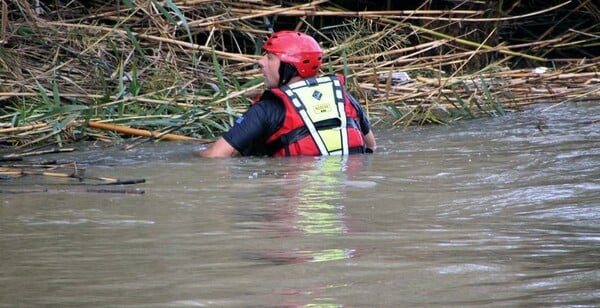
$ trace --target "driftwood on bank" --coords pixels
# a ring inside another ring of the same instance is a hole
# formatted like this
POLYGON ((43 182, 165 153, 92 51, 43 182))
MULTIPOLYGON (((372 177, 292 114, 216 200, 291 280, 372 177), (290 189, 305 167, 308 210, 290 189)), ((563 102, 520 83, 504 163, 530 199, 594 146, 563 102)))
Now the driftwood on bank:
POLYGON ((62 144, 84 138, 111 140, 115 133, 153 138, 185 135, 184 139, 206 141, 227 129, 261 91, 260 72, 257 66, 262 41, 271 29, 292 28, 311 33, 325 49, 323 73, 341 72, 347 75, 349 90, 360 99, 373 121, 401 125, 448 122, 466 117, 500 114, 535 103, 556 103, 600 99, 599 55, 571 57, 561 56, 570 50, 586 50, 600 41, 598 6, 592 1, 553 1, 538 9, 522 12, 494 10, 495 1, 483 8, 465 1, 453 9, 440 10, 427 8, 428 0, 414 10, 376 10, 348 11, 333 1, 323 0, 283 5, 278 1, 92 1, 85 7, 75 0, 64 5, 49 1, 37 1, 38 7, 28 1, 1 1, 0 54, 0 145, 25 147, 40 144, 62 144), (507 32, 514 24, 540 21, 549 16, 560 17, 561 22, 549 26, 545 32, 517 43, 502 42, 501 37, 523 34, 507 32), (565 27, 579 12, 591 20, 565 27), (408 78, 397 79, 404 72, 408 78))
POLYGON ((131 128, 129 127, 118 125, 102 123, 100 122, 91 121, 87 123, 89 127, 126 134, 133 136, 138 136, 149 137, 155 139, 162 139, 172 141, 191 141, 208 142, 211 140, 175 134, 169 133, 164 133, 152 131, 131 128))
MULTIPOLYGON (((143 194, 144 190, 140 188, 113 188, 119 186, 142 184, 145 183, 145 179, 121 179, 106 177, 100 177, 84 176, 85 170, 78 167, 77 162, 58 163, 54 161, 46 162, 34 162, 4 163, 0 164, 0 194, 22 194, 45 193, 106 193, 129 194, 143 194), (23 177, 32 177, 25 186, 21 182, 16 183, 17 188, 12 188, 15 184, 14 182, 23 177), (84 188, 79 188, 79 186, 87 186, 84 188), (52 189, 46 186, 54 186, 52 189), (108 189, 104 186, 112 186, 108 189), (55 178, 55 182, 50 180, 55 178)), ((37 153, 40 155, 46 153, 37 153)))

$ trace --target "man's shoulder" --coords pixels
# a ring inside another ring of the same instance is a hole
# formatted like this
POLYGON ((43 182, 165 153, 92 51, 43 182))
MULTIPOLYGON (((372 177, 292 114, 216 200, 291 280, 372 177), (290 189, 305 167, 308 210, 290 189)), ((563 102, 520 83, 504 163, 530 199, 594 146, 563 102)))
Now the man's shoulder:
POLYGON ((281 98, 272 91, 271 90, 267 90, 263 92, 257 102, 257 104, 260 103, 267 104, 280 103, 282 102, 281 98))
POLYGON ((254 107, 262 110, 267 113, 281 113, 285 108, 282 99, 271 91, 268 90, 263 93, 259 99, 253 106, 254 107))

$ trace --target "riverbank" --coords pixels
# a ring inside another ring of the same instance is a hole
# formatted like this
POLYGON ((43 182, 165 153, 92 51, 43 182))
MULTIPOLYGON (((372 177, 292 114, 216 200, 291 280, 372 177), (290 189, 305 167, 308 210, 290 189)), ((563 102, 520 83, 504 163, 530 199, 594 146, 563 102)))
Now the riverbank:
POLYGON ((497 116, 536 103, 557 103, 600 98, 599 58, 577 53, 575 57, 560 56, 597 45, 598 22, 574 24, 572 29, 563 29, 569 20, 548 30, 547 34, 518 43, 512 30, 518 22, 533 21, 569 10, 572 19, 580 12, 597 19, 590 5, 571 8, 569 3, 550 5, 539 11, 488 9, 508 16, 500 17, 478 7, 439 10, 423 7, 414 10, 392 11, 349 11, 333 0, 278 7, 268 1, 250 4, 233 1, 172 2, 139 4, 131 2, 98 3, 85 8, 74 2, 66 6, 32 6, 25 2, 2 1, 0 41, 0 80, 0 141, 2 146, 15 150, 47 146, 64 147, 79 140, 98 140, 113 143, 134 137, 141 142, 159 139, 181 138, 207 142, 227 130, 261 91, 263 82, 256 62, 260 54, 260 46, 270 29, 296 28, 312 34, 320 41, 325 51, 324 74, 340 72, 347 76, 349 90, 360 99, 375 126, 385 124, 406 126, 450 122, 481 116, 497 116))

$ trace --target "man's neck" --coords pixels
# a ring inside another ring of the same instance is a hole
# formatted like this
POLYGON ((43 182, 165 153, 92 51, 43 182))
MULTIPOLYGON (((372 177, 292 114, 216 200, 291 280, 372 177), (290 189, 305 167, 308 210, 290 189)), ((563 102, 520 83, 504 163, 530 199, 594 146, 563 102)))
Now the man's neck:
POLYGON ((289 85, 302 80, 305 79, 299 76, 295 76, 291 78, 290 81, 285 84, 288 85, 289 85))

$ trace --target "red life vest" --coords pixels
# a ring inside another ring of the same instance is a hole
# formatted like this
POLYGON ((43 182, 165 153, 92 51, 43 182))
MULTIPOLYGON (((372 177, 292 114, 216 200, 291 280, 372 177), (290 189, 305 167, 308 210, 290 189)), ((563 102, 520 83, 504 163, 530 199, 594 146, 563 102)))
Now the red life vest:
POLYGON ((289 85, 285 85, 278 89, 271 89, 272 93, 279 97, 285 105, 285 115, 283 123, 279 130, 267 139, 268 153, 273 156, 317 155, 328 155, 360 153, 364 153, 365 145, 359 123, 358 113, 345 93, 343 76, 337 75, 327 77, 311 78, 289 85), (325 118, 318 121, 312 120, 320 117, 321 113, 325 118), (331 102, 331 96, 335 96, 335 102, 331 102), (325 98, 324 102, 320 102, 320 98, 325 98), (345 126, 345 130, 340 129, 345 126))

